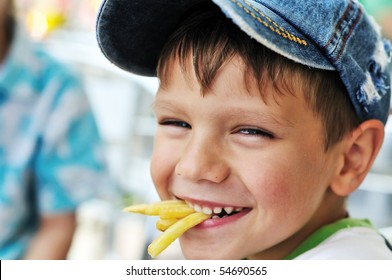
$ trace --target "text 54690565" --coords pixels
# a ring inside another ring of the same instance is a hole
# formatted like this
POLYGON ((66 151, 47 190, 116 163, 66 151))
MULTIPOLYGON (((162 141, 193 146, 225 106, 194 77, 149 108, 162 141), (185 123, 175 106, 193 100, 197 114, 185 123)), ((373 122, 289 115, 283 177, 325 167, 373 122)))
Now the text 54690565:
POLYGON ((246 266, 240 267, 242 266, 235 267, 237 266, 229 266, 227 267, 220 267, 220 274, 218 275, 227 275, 238 276, 242 275, 245 276, 250 275, 248 276, 259 275, 267 275, 267 267, 255 267, 249 266, 251 267, 246 266))

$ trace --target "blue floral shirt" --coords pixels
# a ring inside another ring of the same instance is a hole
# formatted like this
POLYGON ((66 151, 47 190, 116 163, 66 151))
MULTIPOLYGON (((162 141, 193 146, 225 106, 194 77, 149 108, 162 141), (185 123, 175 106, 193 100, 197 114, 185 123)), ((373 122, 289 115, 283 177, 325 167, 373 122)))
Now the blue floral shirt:
POLYGON ((55 61, 42 50, 39 45, 28 40, 21 32, 17 30, 8 56, 0 67, 0 259, 17 259, 22 258, 29 242, 37 229, 39 217, 43 215, 50 215, 72 211, 84 200, 93 196, 98 185, 108 181, 102 159, 101 143, 94 118, 86 96, 78 79, 65 67, 55 61))

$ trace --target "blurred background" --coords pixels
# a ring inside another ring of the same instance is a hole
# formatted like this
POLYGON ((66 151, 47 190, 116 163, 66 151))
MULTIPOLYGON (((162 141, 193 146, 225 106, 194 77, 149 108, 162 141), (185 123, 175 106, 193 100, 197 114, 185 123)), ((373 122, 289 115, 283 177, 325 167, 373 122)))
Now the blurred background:
MULTIPOLYGON (((158 84, 156 78, 145 78, 132 75, 116 68, 105 59, 98 48, 95 37, 95 19, 101 0, 16 0, 18 15, 24 23, 29 33, 33 38, 42 42, 51 54, 77 71, 82 78, 96 117, 99 129, 105 143, 105 154, 115 184, 111 193, 84 203, 78 211, 78 226, 68 258, 73 259, 147 259, 146 247, 157 232, 152 218, 146 219, 141 216, 122 213, 121 209, 128 204, 153 201, 157 199, 149 174, 149 159, 151 154, 155 124, 150 107, 158 84)), ((383 228, 392 226, 392 125, 389 121, 385 143, 371 173, 359 189, 352 196, 348 202, 351 215, 358 218, 366 217, 371 219, 375 226, 383 228)), ((363 1, 367 8, 384 27, 385 35, 392 37, 392 0, 371 0, 363 1)), ((171 259, 182 258, 177 241, 160 255, 162 259, 171 259)))

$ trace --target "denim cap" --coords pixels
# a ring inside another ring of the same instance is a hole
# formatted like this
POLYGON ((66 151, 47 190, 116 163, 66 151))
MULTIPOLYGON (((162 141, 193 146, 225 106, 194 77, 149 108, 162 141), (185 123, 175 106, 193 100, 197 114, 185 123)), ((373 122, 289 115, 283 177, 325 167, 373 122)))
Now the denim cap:
MULTIPOLYGON (((360 120, 377 119, 386 124, 390 107, 391 83, 391 43, 382 37, 380 28, 371 17, 365 14, 363 7, 356 0, 224 0, 210 0, 220 7, 223 13, 248 35, 277 53, 300 64, 319 69, 337 71, 346 88, 351 101, 360 120)), ((156 76, 157 62, 162 48, 168 38, 178 25, 181 17, 195 5, 206 0, 104 0, 97 17, 97 39, 102 52, 112 63, 131 73, 147 76, 156 76)))

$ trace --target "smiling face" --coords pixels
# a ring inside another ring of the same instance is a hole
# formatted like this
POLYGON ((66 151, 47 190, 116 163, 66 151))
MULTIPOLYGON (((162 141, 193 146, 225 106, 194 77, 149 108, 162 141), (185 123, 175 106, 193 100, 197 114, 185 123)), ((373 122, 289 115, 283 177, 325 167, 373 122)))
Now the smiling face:
POLYGON ((219 70, 209 91, 202 95, 194 73, 182 71, 178 62, 173 63, 169 82, 157 92, 154 108, 158 124, 151 166, 151 175, 161 199, 177 198, 186 200, 198 210, 221 212, 222 208, 239 210, 223 217, 215 217, 186 232, 180 240, 184 256, 189 259, 200 259, 283 258, 292 250, 310 233, 320 226, 344 216, 343 198, 335 196, 328 188, 342 162, 342 148, 339 143, 325 153, 323 142, 323 129, 320 121, 308 107, 301 93, 280 95, 274 94, 273 86, 265 86, 266 104, 260 96, 259 88, 253 83, 244 83, 244 64, 240 58, 236 57, 219 70))

